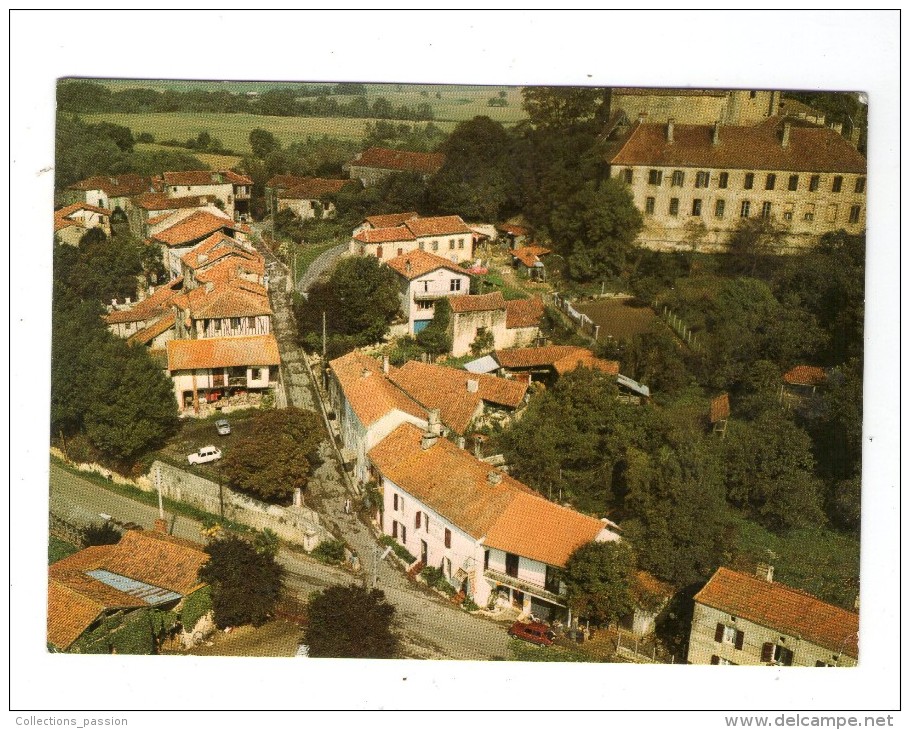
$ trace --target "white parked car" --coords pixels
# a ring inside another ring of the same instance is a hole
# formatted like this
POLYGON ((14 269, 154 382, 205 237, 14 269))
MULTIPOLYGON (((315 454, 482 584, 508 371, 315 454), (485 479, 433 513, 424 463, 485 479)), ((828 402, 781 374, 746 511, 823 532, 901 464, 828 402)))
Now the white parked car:
POLYGON ((195 453, 188 455, 188 462, 191 464, 202 464, 218 460, 222 458, 222 454, 221 450, 214 446, 203 446, 195 453))

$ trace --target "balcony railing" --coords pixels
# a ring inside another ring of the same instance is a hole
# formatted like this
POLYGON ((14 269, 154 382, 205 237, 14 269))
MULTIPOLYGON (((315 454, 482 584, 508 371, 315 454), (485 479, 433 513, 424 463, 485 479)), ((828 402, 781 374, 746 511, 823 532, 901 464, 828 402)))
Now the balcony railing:
POLYGON ((547 590, 537 584, 531 583, 495 570, 487 569, 483 572, 485 578, 500 584, 508 586, 548 602, 564 608, 567 605, 564 597, 547 590))
POLYGON ((446 296, 446 292, 414 292, 413 297, 414 301, 433 301, 442 298, 446 296))

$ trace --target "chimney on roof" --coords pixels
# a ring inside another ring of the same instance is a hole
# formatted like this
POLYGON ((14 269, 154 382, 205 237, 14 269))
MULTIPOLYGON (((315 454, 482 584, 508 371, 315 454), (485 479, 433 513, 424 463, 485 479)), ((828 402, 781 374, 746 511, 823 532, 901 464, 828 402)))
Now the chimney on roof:
POLYGON ((213 291, 214 287, 214 282, 209 281, 205 283, 205 290, 207 293, 211 293, 213 291))
POLYGON ((492 485, 497 485, 501 483, 502 479, 502 473, 498 470, 494 469, 489 471, 487 475, 487 481, 492 485))
POLYGON ((767 582, 771 583, 773 582, 774 566, 766 563, 759 563, 756 567, 756 577, 767 582))
POLYGON ((459 436, 457 439, 457 445, 459 449, 465 449, 466 440, 463 436, 459 436))
POLYGON ((669 118, 667 123, 666 132, 666 140, 669 144, 674 142, 674 136, 675 118, 669 118))
POLYGON ((647 112, 641 111, 638 116, 638 120, 639 124, 642 124, 646 122, 648 116, 647 112))
POLYGON ((422 434, 421 443, 421 449, 426 450, 430 448, 438 442, 439 436, 431 431, 427 431, 422 434))
POLYGON ((474 379, 468 379, 466 382, 467 392, 472 393, 477 393, 479 388, 479 381, 474 379))
POLYGON ((168 534, 168 521, 163 518, 157 518, 154 522, 154 531, 164 534, 168 534))
POLYGON ((411 264, 410 259, 407 259, 405 263, 405 270, 407 274, 411 274, 411 264))
POLYGON ((781 146, 786 149, 789 145, 791 124, 789 121, 788 121, 784 121, 781 142, 781 146))
POLYGON ((382 362, 382 370, 385 375, 389 374, 390 365, 389 360, 389 355, 383 355, 382 362))
POLYGON ((858 592, 855 597, 853 606, 854 610, 854 611, 858 612, 860 609, 860 595, 858 592))
POLYGON ((720 121, 715 121, 713 126, 712 141, 712 145, 717 146, 719 143, 719 137, 720 121))
POLYGON ((854 148, 858 148, 859 141, 861 132, 859 125, 854 124, 851 129, 849 137, 849 141, 854 148))
POLYGON ((370 377, 371 373, 371 371, 367 368, 363 368, 361 372, 361 378, 366 378, 370 377))
POLYGON ((442 429, 440 419, 440 410, 436 408, 429 409, 428 431, 437 436, 441 435, 442 429))
POLYGON ((840 122, 832 122, 831 124, 831 128, 840 135, 841 133, 842 135, 843 128, 843 124, 840 122))
POLYGON ((131 297, 126 297, 125 301, 126 305, 130 305, 131 303, 131 297))

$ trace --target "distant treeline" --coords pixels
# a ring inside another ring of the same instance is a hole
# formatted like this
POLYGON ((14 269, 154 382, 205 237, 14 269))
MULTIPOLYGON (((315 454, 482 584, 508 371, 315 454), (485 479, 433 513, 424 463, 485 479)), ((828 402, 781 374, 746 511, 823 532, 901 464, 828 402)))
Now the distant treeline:
POLYGON ((315 86, 305 85, 293 88, 279 88, 257 93, 234 93, 226 91, 206 91, 198 90, 182 91, 166 90, 161 92, 146 88, 136 88, 114 91, 98 83, 83 81, 68 81, 59 84, 57 90, 58 111, 76 113, 158 113, 175 112, 246 113, 273 116, 335 117, 390 119, 416 121, 428 121, 434 118, 432 106, 425 101, 413 107, 405 105, 396 106, 383 96, 376 97, 371 103, 367 98, 365 85, 348 83, 331 86, 315 86), (354 96, 350 101, 338 100, 337 95, 354 96))

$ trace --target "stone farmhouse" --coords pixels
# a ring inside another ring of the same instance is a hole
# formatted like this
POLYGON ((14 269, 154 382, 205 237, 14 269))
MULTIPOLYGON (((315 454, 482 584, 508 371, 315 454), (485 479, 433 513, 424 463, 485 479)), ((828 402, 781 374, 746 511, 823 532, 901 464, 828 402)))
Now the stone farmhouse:
POLYGON ((198 196, 210 196, 220 202, 225 212, 232 221, 250 221, 249 207, 253 181, 248 177, 229 170, 219 171, 192 171, 166 172, 156 181, 156 187, 172 198, 182 198, 198 196))
POLYGON ((773 567, 759 566, 759 576, 753 576, 721 567, 694 598, 695 604, 689 643, 688 662, 692 664, 715 664, 826 667, 856 665, 858 657, 859 614, 824 602, 810 594, 773 582, 773 567))
POLYGON ((236 223, 218 210, 217 214, 207 211, 196 210, 177 223, 152 235, 149 239, 150 243, 161 247, 164 266, 173 279, 183 274, 183 257, 210 236, 217 233, 221 233, 238 241, 245 242, 248 229, 244 224, 236 223))
POLYGON ((573 550, 591 541, 608 541, 620 539, 604 522, 552 503, 515 479, 441 437, 441 427, 435 423, 426 431, 407 423, 401 425, 368 452, 382 494, 381 529, 416 557, 418 566, 437 566, 455 589, 482 606, 501 600, 541 618, 567 617, 566 590, 559 576, 573 550))
MULTIPOLYGON (((186 597, 203 587, 197 576, 199 569, 208 559, 209 555, 194 543, 156 531, 139 530, 127 530, 118 544, 89 547, 54 563, 48 568, 47 642, 58 651, 80 652, 80 639, 101 626, 103 621, 121 618, 126 622, 140 612, 153 608, 159 610, 177 609, 186 597)), ((102 636, 90 642, 106 641, 102 636)), ((96 649, 85 647, 96 654, 96 649)))
POLYGON ((78 246, 81 239, 89 229, 99 228, 107 236, 111 235, 110 220, 113 211, 85 203, 74 203, 54 211, 54 236, 58 240, 69 245, 78 246))
POLYGON ((452 337, 451 355, 458 357, 467 354, 475 340, 486 333, 491 333, 493 337, 492 347, 496 349, 520 347, 532 344, 540 338, 539 326, 544 313, 544 303, 538 298, 506 301, 500 291, 491 294, 454 296, 449 299, 451 307, 450 333, 452 337))
POLYGON ((427 327, 432 320, 435 312, 435 302, 444 297, 451 297, 470 290, 470 276, 462 267, 443 257, 419 249, 393 258, 385 263, 398 275, 402 313, 408 318, 408 333, 417 334, 427 327))
POLYGON ((278 212, 286 209, 291 211, 299 218, 304 220, 317 218, 322 219, 334 217, 336 210, 334 204, 329 198, 347 185, 351 185, 352 181, 345 179, 331 179, 311 177, 300 177, 289 175, 278 175, 269 180, 266 187, 266 196, 270 211, 278 212))
POLYGON ((154 191, 153 183, 150 179, 130 173, 113 176, 96 176, 85 179, 68 186, 63 192, 62 196, 66 204, 83 203, 114 211, 119 208, 123 213, 128 213, 131 198, 140 194, 154 191))
POLYGON ((342 169, 353 179, 359 180, 366 187, 378 184, 382 180, 395 173, 414 173, 427 180, 441 169, 445 161, 445 155, 440 153, 423 153, 377 147, 372 147, 357 154, 354 158, 343 165, 342 169))
POLYGON ((383 227, 373 227, 370 220, 394 221, 400 214, 390 216, 378 216, 368 220, 353 233, 349 248, 349 255, 370 255, 384 261, 418 250, 446 257, 453 263, 467 262, 473 258, 473 232, 459 216, 411 217, 401 222, 383 227))
POLYGON ((822 234, 840 229, 857 234, 865 229, 866 162, 863 156, 835 130, 773 117, 756 126, 728 126, 721 124, 677 124, 673 118, 663 125, 641 120, 607 144, 606 160, 610 176, 626 183, 644 217, 644 228, 639 237, 640 244, 656 249, 671 250, 698 246, 705 250, 724 250, 730 233, 742 220, 760 218, 780 224, 786 229, 786 247, 790 249, 814 245, 822 234))
POLYGON ((131 232, 141 238, 147 238, 178 223, 195 212, 203 211, 220 216, 224 215, 215 203, 215 197, 211 195, 202 195, 182 197, 171 197, 162 192, 146 192, 131 198, 127 213, 131 232))

